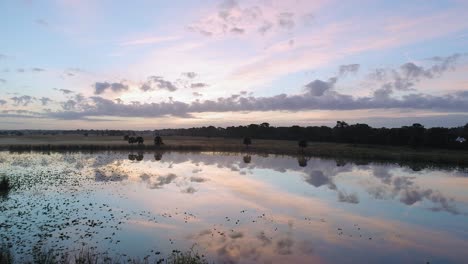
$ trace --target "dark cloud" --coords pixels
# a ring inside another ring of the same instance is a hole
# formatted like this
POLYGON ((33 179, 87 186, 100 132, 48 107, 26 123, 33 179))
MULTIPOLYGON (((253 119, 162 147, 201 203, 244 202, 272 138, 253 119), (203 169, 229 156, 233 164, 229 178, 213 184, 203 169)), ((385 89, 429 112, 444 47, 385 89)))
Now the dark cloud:
POLYGON ((0 55, 0 60, 5 59, 9 58, 8 57, 7 55, 1 54, 0 55))
POLYGON ((156 84, 156 86, 160 89, 164 89, 172 92, 177 90, 178 89, 172 82, 165 80, 161 77, 157 76, 153 76, 149 78, 152 83, 156 84))
POLYGON ((349 73, 352 74, 359 72, 360 64, 350 64, 348 65, 341 65, 339 68, 339 76, 344 76, 349 73))
POLYGON ((15 105, 19 105, 26 106, 32 103, 36 100, 34 97, 28 95, 24 95, 22 96, 17 96, 10 98, 14 103, 15 105))
POLYGON ((7 101, 2 99, 0 99, 0 105, 2 106, 8 103, 7 102, 7 101))
POLYGON ((91 97, 92 104, 86 105, 83 111, 72 113, 53 113, 57 116, 100 116, 104 115, 130 117, 158 117, 170 115, 188 117, 191 113, 241 111, 277 111, 284 110, 289 111, 312 110, 345 110, 368 109, 388 109, 392 108, 411 109, 427 109, 443 111, 468 111, 468 97, 461 97, 457 94, 450 94, 435 96, 417 93, 405 95, 400 98, 384 97, 355 97, 338 93, 330 89, 331 81, 325 82, 321 81, 309 86, 304 94, 294 95, 281 94, 269 97, 258 97, 234 95, 230 97, 222 97, 215 100, 195 101, 188 103, 171 100, 169 102, 153 103, 121 104, 99 97, 91 97))
POLYGON ((193 92, 192 95, 198 97, 204 96, 201 94, 202 93, 197 92, 193 92))
MULTIPOLYGON (((327 80, 315 80, 307 84, 303 93, 291 95, 281 94, 265 97, 254 97, 246 92, 216 99, 202 101, 198 99, 191 102, 183 102, 172 99, 166 102, 154 103, 144 103, 134 102, 127 104, 105 99, 97 96, 81 100, 79 111, 58 111, 47 113, 51 117, 68 119, 95 116, 146 117, 177 116, 182 117, 191 117, 192 113, 215 112, 267 111, 335 110, 384 109, 428 109, 432 111, 447 112, 451 111, 462 112, 468 111, 468 93, 464 91, 453 92, 443 95, 430 95, 422 93, 410 93, 394 96, 394 87, 398 87, 395 82, 390 83, 386 82, 380 89, 375 90, 373 94, 368 96, 356 96, 339 93, 334 88, 339 78, 334 77, 327 80)), ((414 79, 423 76, 435 76, 444 69, 449 69, 451 64, 455 59, 446 59, 439 59, 439 65, 430 67, 431 74, 423 73, 428 69, 421 69, 410 64, 404 64, 399 71, 400 75, 404 73, 404 79, 414 79)), ((140 89, 147 91, 158 89, 164 89, 170 91, 174 91, 178 89, 173 83, 157 76, 151 76, 140 89)), ((109 89, 116 91, 127 90, 128 86, 118 83, 111 83, 95 83, 96 94, 100 94, 109 89)), ((377 71, 375 76, 383 80, 388 78, 388 71, 377 71)), ((346 71, 354 71, 358 67, 346 65, 346 71)), ((458 56, 452 56, 448 58, 455 58, 458 56)))
POLYGON ((209 85, 205 83, 193 83, 189 86, 194 89, 207 87, 209 85))
POLYGON ((140 86, 140 90, 142 90, 144 92, 155 90, 147 83, 145 83, 140 86))
POLYGON ((194 72, 186 72, 182 73, 182 75, 188 78, 192 79, 196 77, 198 75, 194 72))
POLYGON ((246 31, 242 28, 235 27, 231 29, 230 32, 238 34, 242 34, 246 31))
POLYGON ((327 91, 331 90, 336 82, 337 80, 336 78, 332 78, 327 81, 318 80, 318 79, 311 82, 304 86, 309 94, 313 96, 321 96, 327 91))
POLYGON ((244 234, 241 232, 233 232, 229 234, 229 237, 232 239, 238 239, 244 237, 244 234))
POLYGON ((61 92, 66 95, 73 93, 74 93, 74 91, 66 89, 59 89, 55 88, 53 89, 61 92))
POLYGON ((128 86, 122 83, 116 83, 100 82, 96 82, 94 85, 95 90, 95 94, 99 95, 100 94, 104 93, 105 91, 109 89, 116 93, 128 90, 129 88, 128 86))
POLYGON ((160 176, 157 178, 157 182, 151 184, 150 187, 152 189, 157 189, 162 188, 163 185, 165 185, 169 184, 178 177, 177 176, 177 175, 171 173, 165 176, 160 176))
POLYGON ((275 252, 281 255, 288 255, 292 254, 292 248, 294 244, 294 242, 292 239, 288 238, 284 238, 279 240, 276 242, 275 252))
POLYGON ((277 22, 280 27, 288 30, 294 28, 295 24, 294 19, 294 14, 290 12, 283 12, 279 14, 278 15, 277 22))
POLYGON ((197 191, 196 189, 190 186, 190 187, 187 188, 182 190, 183 193, 193 194, 194 193, 197 191))
POLYGON ((74 110, 77 104, 77 102, 73 100, 66 100, 68 101, 64 102, 61 104, 63 109, 67 111, 74 110))
POLYGON ((430 66, 426 67, 417 65, 412 62, 404 63, 397 69, 377 69, 370 75, 370 79, 385 82, 380 89, 386 88, 387 89, 393 89, 403 91, 412 90, 414 85, 424 79, 430 79, 439 77, 446 72, 455 69, 456 63, 463 55, 457 53, 450 56, 444 57, 435 57, 429 60, 434 63, 430 66))
POLYGON ((23 68, 19 68, 18 67, 17 72, 22 73, 26 72, 25 71, 23 68))
POLYGON ((6 84, 6 80, 4 79, 0 79, 0 83, 4 84, 5 82, 6 84))
POLYGON ((45 69, 36 67, 32 68, 31 67, 31 71, 36 72, 40 72, 45 71, 45 69))
POLYGON ((307 177, 305 177, 305 181, 310 184, 318 188, 318 187, 326 185, 327 186, 331 189, 335 190, 336 189, 336 185, 333 182, 331 177, 325 176, 325 175, 322 171, 318 170, 314 170, 309 173, 307 177))
POLYGON ((400 201, 408 205, 412 205, 425 199, 427 199, 437 205, 429 209, 435 211, 444 211, 448 212, 452 214, 459 214, 460 212, 456 207, 453 199, 449 199, 444 196, 439 192, 436 192, 430 189, 423 190, 418 188, 412 187, 414 188, 409 188, 402 191, 400 201))
POLYGON ((191 182, 195 182, 199 183, 207 181, 207 179, 200 177, 192 176, 190 179, 191 182))
POLYGON ((260 232, 256 235, 257 236, 255 237, 261 241, 263 246, 264 246, 268 245, 272 243, 272 239, 270 239, 270 238, 266 236, 265 232, 262 231, 260 232))
POLYGON ((270 31, 273 27, 273 23, 272 23, 268 21, 264 21, 260 27, 258 28, 258 32, 262 33, 260 34, 265 34, 270 31))
POLYGON ((43 106, 45 106, 49 104, 49 103, 53 101, 51 99, 46 97, 43 97, 39 99, 39 100, 43 106))
POLYGON ((347 194, 346 192, 342 191, 338 191, 338 200, 341 202, 356 204, 360 203, 359 202, 359 199, 357 195, 358 194, 352 193, 354 194, 347 194))

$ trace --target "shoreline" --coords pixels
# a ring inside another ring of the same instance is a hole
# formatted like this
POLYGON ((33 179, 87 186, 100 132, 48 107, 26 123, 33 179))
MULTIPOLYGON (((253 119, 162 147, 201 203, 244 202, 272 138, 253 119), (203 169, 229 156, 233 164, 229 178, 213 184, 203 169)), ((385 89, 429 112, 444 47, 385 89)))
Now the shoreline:
POLYGON ((295 141, 267 140, 255 140, 248 148, 241 144, 239 139, 224 139, 186 138, 169 138, 163 146, 156 146, 152 144, 136 145, 123 144, 119 142, 84 142, 67 144, 63 142, 50 142, 49 144, 29 142, 22 144, 7 144, 0 142, 0 151, 8 151, 12 153, 31 152, 91 152, 114 151, 145 152, 169 152, 173 151, 192 152, 219 152, 249 154, 264 154, 298 156, 331 158, 338 160, 342 159, 352 161, 375 162, 388 162, 402 164, 420 163, 426 166, 445 167, 468 167, 468 152, 461 150, 433 149, 413 149, 405 147, 336 143, 309 142, 309 146, 302 151, 295 141))

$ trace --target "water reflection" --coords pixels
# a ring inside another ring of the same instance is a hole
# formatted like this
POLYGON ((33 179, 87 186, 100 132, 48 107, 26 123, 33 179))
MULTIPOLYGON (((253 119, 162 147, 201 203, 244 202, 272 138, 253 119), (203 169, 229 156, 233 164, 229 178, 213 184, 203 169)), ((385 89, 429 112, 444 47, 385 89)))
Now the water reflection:
POLYGON ((212 260, 230 263, 293 263, 428 262, 461 262, 468 257, 465 249, 468 245, 467 217, 468 207, 468 176, 465 172, 422 169, 418 171, 396 165, 382 165, 365 162, 355 164, 340 160, 329 160, 316 158, 245 155, 218 153, 166 153, 157 152, 153 155, 116 153, 84 154, 13 154, 0 153, 0 173, 11 173, 21 188, 10 194, 11 198, 1 203, 0 238, 10 243, 18 254, 30 251, 27 245, 44 244, 63 250, 80 243, 95 246, 112 254, 155 255, 151 251, 169 252, 173 249, 183 249, 197 243, 212 260))
POLYGON ((154 154, 154 158, 156 161, 160 161, 162 159, 163 155, 163 153, 161 152, 157 152, 154 154))
POLYGON ((298 163, 300 167, 306 167, 308 162, 308 160, 309 158, 302 155, 300 156, 298 156, 297 161, 298 159, 298 163))
POLYGON ((131 153, 128 155, 128 159, 132 161, 142 161, 144 158, 144 154, 143 152, 139 152, 136 154, 131 153))

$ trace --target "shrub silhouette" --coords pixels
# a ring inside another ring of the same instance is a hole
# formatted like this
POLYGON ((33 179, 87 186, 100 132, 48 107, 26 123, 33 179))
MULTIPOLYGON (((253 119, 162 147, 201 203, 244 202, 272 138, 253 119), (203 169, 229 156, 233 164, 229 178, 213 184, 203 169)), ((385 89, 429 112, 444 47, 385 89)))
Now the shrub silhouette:
POLYGON ((252 141, 250 137, 244 137, 243 142, 244 145, 246 145, 246 147, 249 147, 250 144, 251 146, 252 142, 252 141))
POLYGON ((298 143, 298 145, 301 149, 303 153, 304 151, 304 149, 308 146, 308 142, 305 140, 300 140, 298 143))
POLYGON ((136 138, 136 144, 137 142, 139 146, 140 145, 144 143, 144 141, 143 137, 139 136, 136 138))
POLYGON ((156 136, 154 139, 154 144, 157 146, 163 145, 164 144, 162 138, 160 136, 156 136))
POLYGON ((247 164, 251 162, 251 156, 249 155, 247 155, 243 157, 244 164, 245 163, 247 164))

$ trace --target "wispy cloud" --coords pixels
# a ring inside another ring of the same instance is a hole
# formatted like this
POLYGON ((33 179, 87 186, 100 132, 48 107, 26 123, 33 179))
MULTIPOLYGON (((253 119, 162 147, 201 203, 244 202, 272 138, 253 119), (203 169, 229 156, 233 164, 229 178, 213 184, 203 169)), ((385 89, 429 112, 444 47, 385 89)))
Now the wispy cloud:
POLYGON ((144 45, 157 44, 165 42, 173 41, 181 39, 181 37, 179 36, 160 36, 156 37, 149 37, 137 39, 126 41, 119 43, 120 46, 131 46, 144 45))

